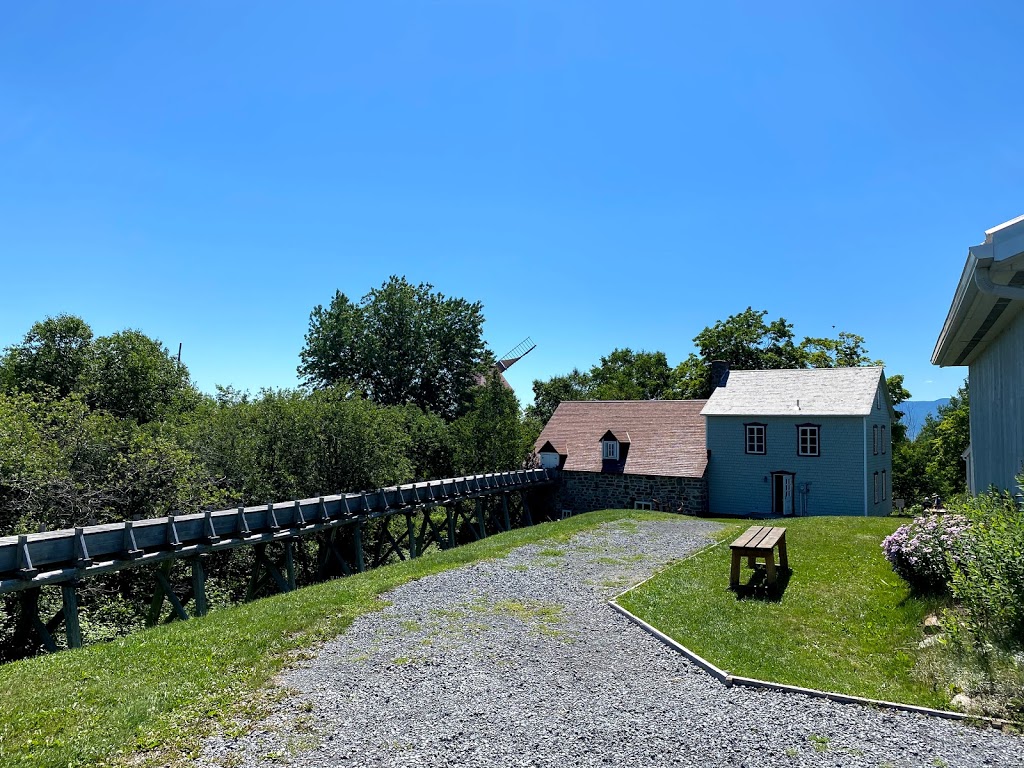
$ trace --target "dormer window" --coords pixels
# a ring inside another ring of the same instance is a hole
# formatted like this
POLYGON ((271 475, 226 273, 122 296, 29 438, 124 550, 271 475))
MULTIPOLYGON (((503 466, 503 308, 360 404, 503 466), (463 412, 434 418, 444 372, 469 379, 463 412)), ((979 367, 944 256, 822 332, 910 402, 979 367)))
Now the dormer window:
POLYGON ((602 460, 619 460, 619 442, 615 440, 602 440, 602 460))

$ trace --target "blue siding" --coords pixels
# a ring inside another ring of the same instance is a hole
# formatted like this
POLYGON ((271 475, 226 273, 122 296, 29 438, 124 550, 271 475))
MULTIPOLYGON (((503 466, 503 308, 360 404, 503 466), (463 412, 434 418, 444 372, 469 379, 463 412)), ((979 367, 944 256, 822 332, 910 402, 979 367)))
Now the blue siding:
POLYGON ((1015 476, 1024 467, 1024 311, 970 364, 970 429, 975 473, 975 491, 982 492, 992 486, 1017 492, 1015 476))
POLYGON ((772 513, 772 472, 794 472, 794 512, 799 515, 888 515, 891 511, 891 414, 884 379, 880 376, 878 407, 873 406, 868 416, 817 417, 799 415, 768 417, 744 416, 706 416, 706 438, 709 455, 707 472, 709 511, 713 514, 742 515, 772 513), (805 423, 820 424, 820 457, 797 456, 797 425, 805 423), (762 456, 745 454, 745 423, 766 423, 766 453, 762 456), (885 488, 875 503, 874 480, 877 471, 880 487, 884 471, 885 488), (879 426, 879 450, 874 452, 874 427, 879 426), (886 436, 882 441, 882 425, 886 436))

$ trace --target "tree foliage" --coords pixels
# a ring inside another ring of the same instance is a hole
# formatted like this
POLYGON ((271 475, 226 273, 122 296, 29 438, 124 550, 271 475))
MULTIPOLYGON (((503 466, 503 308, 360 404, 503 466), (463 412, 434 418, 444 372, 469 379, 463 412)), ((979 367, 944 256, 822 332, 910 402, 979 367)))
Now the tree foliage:
POLYGON ((80 377, 80 389, 91 407, 105 411, 119 418, 134 419, 137 423, 144 424, 169 413, 187 409, 194 406, 198 397, 190 382, 187 368, 176 361, 161 343, 136 330, 126 330, 96 339, 90 347, 87 360, 80 377))
POLYGON ((8 347, 0 364, 0 385, 5 391, 17 390, 36 393, 50 392, 58 397, 64 397, 76 390, 79 378, 87 363, 93 334, 89 325, 77 316, 63 314, 45 319, 32 325, 20 344, 8 347))
POLYGON ((451 421, 464 411, 477 377, 494 361, 482 341, 482 304, 444 296, 427 283, 412 285, 404 278, 392 277, 378 289, 373 289, 356 304, 338 290, 329 307, 318 306, 311 312, 309 329, 298 369, 306 384, 316 388, 343 386, 363 392, 368 398, 381 405, 413 404, 451 421))

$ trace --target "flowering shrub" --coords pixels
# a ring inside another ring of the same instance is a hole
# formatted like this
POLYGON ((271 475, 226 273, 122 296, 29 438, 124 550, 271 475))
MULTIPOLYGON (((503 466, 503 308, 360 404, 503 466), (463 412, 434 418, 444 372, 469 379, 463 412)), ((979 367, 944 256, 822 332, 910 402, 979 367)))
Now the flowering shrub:
POLYGON ((947 514, 943 515, 928 515, 914 518, 911 523, 902 526, 884 540, 882 546, 885 556, 897 574, 906 580, 917 592, 947 592, 951 574, 951 562, 963 548, 956 546, 965 537, 970 527, 970 521, 962 515, 947 514))

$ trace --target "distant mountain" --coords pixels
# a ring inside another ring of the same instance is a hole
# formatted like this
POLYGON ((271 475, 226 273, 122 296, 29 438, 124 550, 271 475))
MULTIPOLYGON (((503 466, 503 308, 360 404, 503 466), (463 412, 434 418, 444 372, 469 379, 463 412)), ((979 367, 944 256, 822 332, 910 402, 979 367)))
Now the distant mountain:
POLYGON ((923 427, 928 415, 937 417, 939 407, 949 403, 949 398, 943 398, 932 401, 924 401, 906 400, 896 408, 903 413, 902 423, 907 426, 907 435, 910 439, 914 439, 923 427))

